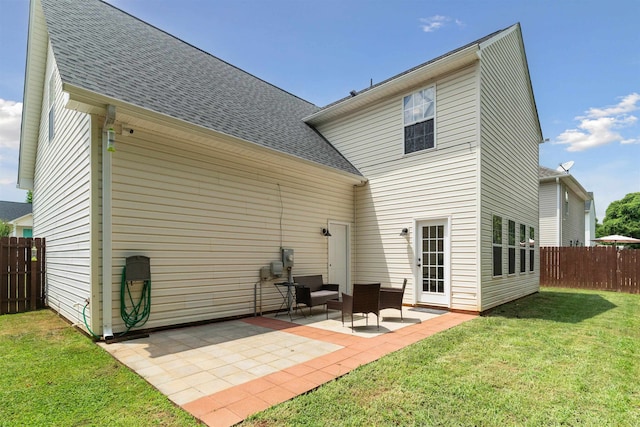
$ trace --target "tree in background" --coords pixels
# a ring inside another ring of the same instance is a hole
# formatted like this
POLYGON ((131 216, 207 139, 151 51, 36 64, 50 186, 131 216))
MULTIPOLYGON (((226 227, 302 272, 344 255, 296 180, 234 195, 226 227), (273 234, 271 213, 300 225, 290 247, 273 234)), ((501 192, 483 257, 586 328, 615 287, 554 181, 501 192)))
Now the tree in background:
POLYGON ((597 218, 596 217, 595 231, 596 237, 602 237, 606 235, 603 231, 603 227, 602 223, 599 222, 597 218))
POLYGON ((0 237, 5 237, 9 236, 12 230, 12 226, 7 222, 3 220, 0 219, 0 237))
POLYGON ((640 238, 640 192, 628 193, 623 199, 613 202, 607 207, 606 214, 601 227, 597 227, 596 234, 599 237, 617 234, 636 238, 640 238))
POLYGON ((27 192, 26 199, 26 203, 33 203, 33 194, 32 190, 28 190, 27 192))

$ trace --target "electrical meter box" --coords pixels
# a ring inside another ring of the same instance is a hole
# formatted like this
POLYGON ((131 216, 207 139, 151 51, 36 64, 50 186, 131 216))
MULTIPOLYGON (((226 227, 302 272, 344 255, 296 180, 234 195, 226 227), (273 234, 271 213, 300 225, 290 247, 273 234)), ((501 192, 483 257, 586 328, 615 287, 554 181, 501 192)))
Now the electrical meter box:
POLYGON ((283 248, 281 249, 282 257, 282 262, 285 269, 289 269, 293 268, 294 264, 294 250, 290 248, 283 248))
POLYGON ((270 270, 271 274, 275 277, 281 277, 283 273, 283 266, 282 262, 278 261, 275 261, 271 262, 270 270))

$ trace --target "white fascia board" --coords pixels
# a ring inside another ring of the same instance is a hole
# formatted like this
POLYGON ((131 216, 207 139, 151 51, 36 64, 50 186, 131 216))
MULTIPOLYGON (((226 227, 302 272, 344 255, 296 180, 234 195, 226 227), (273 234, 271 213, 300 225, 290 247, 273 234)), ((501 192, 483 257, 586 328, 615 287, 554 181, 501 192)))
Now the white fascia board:
POLYGON ((19 152, 17 187, 21 189, 29 190, 33 189, 37 145, 39 137, 39 128, 44 89, 44 83, 46 68, 46 56, 33 54, 38 51, 48 51, 48 39, 46 25, 39 0, 35 0, 30 3, 29 14, 29 24, 25 73, 19 152))
POLYGON ((343 177, 353 184, 361 184, 367 181, 365 177, 340 170, 273 149, 215 130, 198 125, 158 112, 151 110, 123 101, 108 97, 104 95, 68 84, 63 83, 63 91, 69 94, 69 100, 66 105, 67 108, 89 114, 101 116, 106 115, 106 105, 115 105, 117 110, 116 121, 136 127, 136 122, 143 123, 150 129, 158 131, 162 127, 170 128, 185 134, 191 135, 196 139, 203 139, 222 138, 228 141, 230 140, 241 149, 262 150, 289 159, 294 159, 343 177))
POLYGON ((539 183, 554 182, 558 180, 568 187, 582 199, 586 201, 591 199, 591 197, 588 193, 576 179, 570 174, 566 174, 562 173, 557 175, 556 175, 539 179, 539 183))
POLYGON ((496 42, 512 33, 512 32, 517 30, 517 29, 521 26, 517 23, 502 31, 498 34, 494 36, 489 39, 484 41, 479 44, 479 49, 480 51, 484 49, 488 46, 496 42))
POLYGON ((362 108, 389 96, 404 92, 411 88, 456 69, 460 69, 478 60, 477 53, 479 45, 473 45, 446 56, 434 62, 425 65, 410 72, 403 74, 384 83, 364 91, 304 118, 303 121, 309 124, 314 125, 362 108))
POLYGON ((10 221, 11 224, 21 226, 32 226, 33 224, 33 216, 32 212, 22 216, 14 219, 10 221))

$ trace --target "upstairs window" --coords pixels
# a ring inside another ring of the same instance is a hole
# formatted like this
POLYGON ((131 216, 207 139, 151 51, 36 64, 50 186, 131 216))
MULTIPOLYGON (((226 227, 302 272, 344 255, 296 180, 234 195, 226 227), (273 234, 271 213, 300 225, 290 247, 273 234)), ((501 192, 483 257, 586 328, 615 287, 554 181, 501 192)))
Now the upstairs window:
POLYGON ((48 131, 49 129, 48 138, 50 142, 54 137, 54 114, 55 92, 55 86, 54 73, 52 73, 48 81, 48 131))
POLYGON ((411 153, 432 148, 435 146, 434 131, 435 103, 435 87, 433 86, 404 97, 403 103, 404 121, 404 150, 405 154, 411 153))

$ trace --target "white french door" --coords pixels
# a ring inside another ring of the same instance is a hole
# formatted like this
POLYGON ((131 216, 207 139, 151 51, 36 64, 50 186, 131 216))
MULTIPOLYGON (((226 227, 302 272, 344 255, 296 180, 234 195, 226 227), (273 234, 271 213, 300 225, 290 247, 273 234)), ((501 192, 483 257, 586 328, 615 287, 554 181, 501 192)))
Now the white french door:
POLYGON ((449 257, 450 237, 449 223, 446 219, 438 220, 422 221, 416 222, 416 243, 417 267, 416 271, 417 295, 418 302, 431 305, 449 306, 450 296, 450 261, 449 257))

